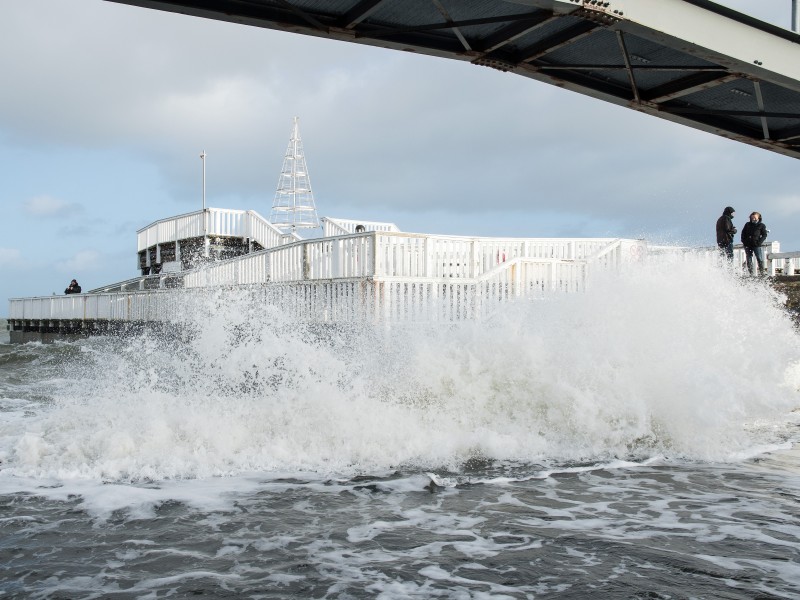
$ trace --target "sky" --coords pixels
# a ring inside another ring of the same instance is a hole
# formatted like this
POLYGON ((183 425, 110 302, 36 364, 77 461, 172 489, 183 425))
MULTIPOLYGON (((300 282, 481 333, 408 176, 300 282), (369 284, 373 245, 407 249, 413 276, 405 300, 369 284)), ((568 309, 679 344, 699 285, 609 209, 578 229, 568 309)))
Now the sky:
MULTIPOLYGON (((298 117, 318 214, 322 216, 394 222, 402 231, 476 236, 541 237, 642 237, 659 244, 714 245, 714 223, 726 205, 735 206, 740 229, 750 211, 757 210, 784 251, 800 250, 800 197, 797 160, 732 141, 525 78, 466 63, 226 23, 93 0, 0 0, 0 207, 2 211, 0 246, 0 299, 61 293, 73 277, 87 290, 137 276, 136 231, 154 221, 202 208, 202 150, 206 152, 206 205, 212 207, 255 210, 268 218, 294 118, 298 117)), ((791 0, 726 0, 719 3, 789 29, 791 0)))

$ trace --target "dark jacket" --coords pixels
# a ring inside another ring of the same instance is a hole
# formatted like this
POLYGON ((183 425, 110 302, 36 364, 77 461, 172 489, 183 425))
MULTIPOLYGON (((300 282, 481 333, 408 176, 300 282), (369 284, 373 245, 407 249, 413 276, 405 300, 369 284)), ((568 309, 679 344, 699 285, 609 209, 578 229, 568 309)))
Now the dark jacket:
POLYGON ((76 283, 74 284, 71 283, 65 290, 64 294, 76 294, 81 293, 82 289, 80 285, 76 283))
POLYGON ((746 247, 755 248, 761 246, 767 238, 767 229, 764 223, 760 220, 756 223, 748 221, 743 228, 741 236, 742 244, 746 247))
POLYGON ((716 230, 717 244, 726 246, 733 242, 737 229, 733 224, 731 215, 735 210, 731 207, 726 207, 723 215, 718 218, 716 225, 716 230))

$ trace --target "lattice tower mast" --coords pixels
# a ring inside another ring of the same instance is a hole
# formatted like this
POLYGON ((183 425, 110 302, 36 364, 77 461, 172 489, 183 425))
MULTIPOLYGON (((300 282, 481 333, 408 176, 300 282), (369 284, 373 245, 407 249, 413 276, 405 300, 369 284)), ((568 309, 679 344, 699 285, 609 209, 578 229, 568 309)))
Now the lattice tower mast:
POLYGON ((287 233, 299 228, 316 228, 320 226, 315 206, 311 185, 299 130, 299 117, 294 117, 291 135, 274 199, 270 218, 270 222, 287 233))

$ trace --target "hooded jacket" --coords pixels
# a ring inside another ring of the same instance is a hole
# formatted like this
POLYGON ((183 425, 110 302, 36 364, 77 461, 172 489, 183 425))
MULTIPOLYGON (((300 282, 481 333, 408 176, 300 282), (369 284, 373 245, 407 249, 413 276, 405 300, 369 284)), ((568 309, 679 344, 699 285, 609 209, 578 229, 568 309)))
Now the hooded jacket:
POLYGON ((741 236, 742 243, 745 247, 756 248, 760 246, 767 238, 767 230, 765 225, 759 217, 758 222, 754 223, 752 221, 748 221, 743 228, 741 236))
POLYGON ((736 210, 729 206, 725 208, 722 216, 717 220, 716 227, 717 244, 721 246, 726 246, 733 242, 737 229, 733 224, 732 219, 732 215, 736 210))

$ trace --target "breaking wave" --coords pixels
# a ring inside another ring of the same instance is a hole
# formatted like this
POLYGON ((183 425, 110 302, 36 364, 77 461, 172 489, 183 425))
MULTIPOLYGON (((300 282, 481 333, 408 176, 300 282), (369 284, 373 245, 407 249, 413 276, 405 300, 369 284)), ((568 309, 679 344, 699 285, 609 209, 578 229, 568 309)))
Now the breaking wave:
POLYGON ((217 294, 197 316, 193 334, 187 338, 140 335, 124 338, 93 338, 76 343, 20 347, 17 357, 4 356, 3 364, 17 369, 22 356, 36 376, 25 389, 3 387, 3 419, 0 423, 0 470, 12 476, 140 481, 221 476, 253 471, 352 474, 402 468, 459 470, 472 459, 535 465, 576 465, 600 461, 652 459, 703 461, 734 461, 794 439, 800 396, 800 339, 777 294, 767 284, 739 278, 706 262, 654 264, 594 279, 588 292, 499 305, 490 318, 477 322, 449 323, 311 325, 294 323, 274 307, 252 301, 246 294, 230 292, 221 305, 217 294))

